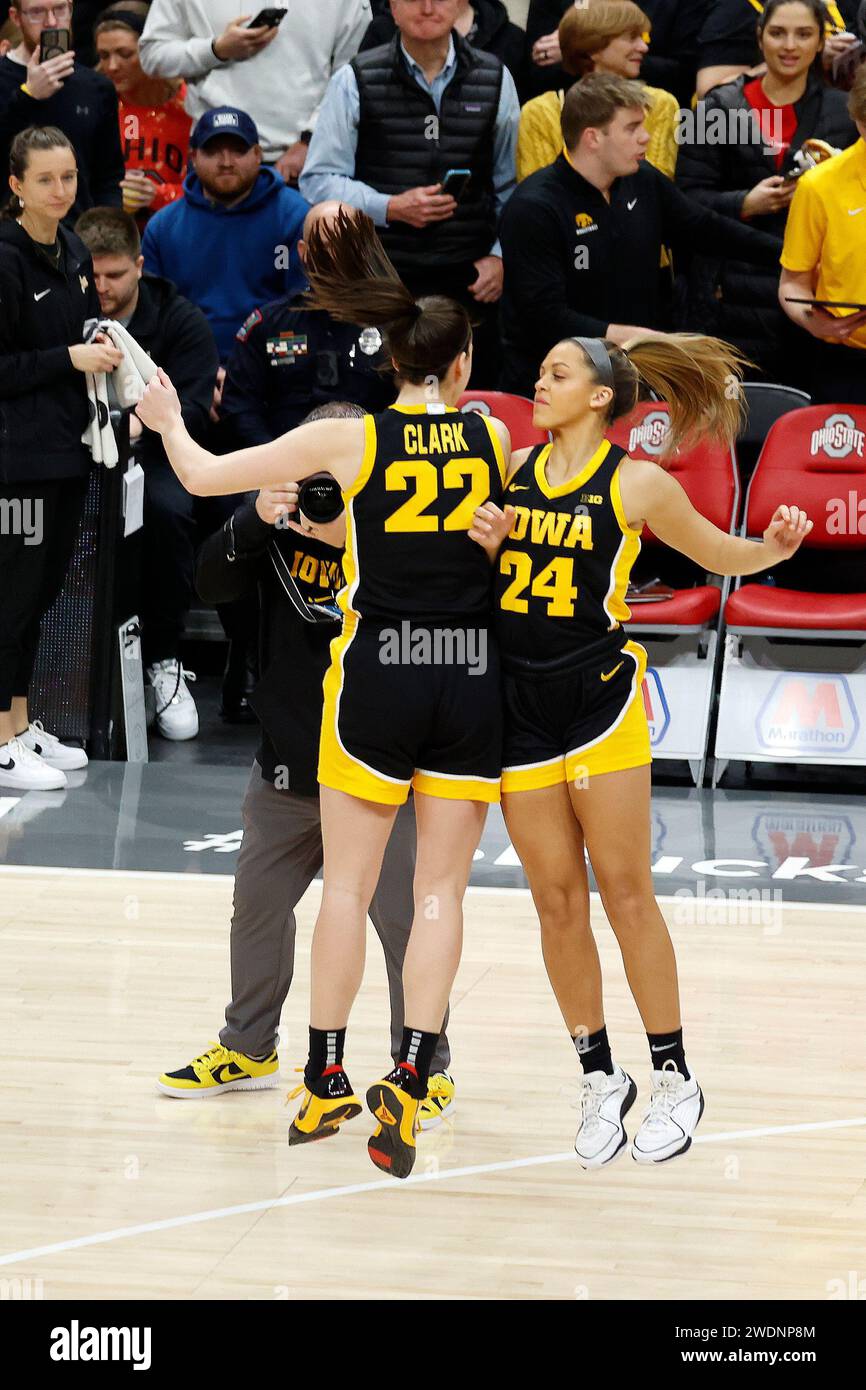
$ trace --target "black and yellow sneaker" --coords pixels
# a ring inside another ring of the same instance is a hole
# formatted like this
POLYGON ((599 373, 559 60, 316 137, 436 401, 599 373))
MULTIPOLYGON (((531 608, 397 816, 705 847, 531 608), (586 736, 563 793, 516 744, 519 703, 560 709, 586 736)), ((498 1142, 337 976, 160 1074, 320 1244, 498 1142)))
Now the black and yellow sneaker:
POLYGON ((409 1176, 414 1165, 416 1153, 415 1135, 419 1128, 418 1119, 419 1100, 413 1097, 395 1081, 391 1079, 399 1069, 369 1088, 366 1097, 367 1106, 379 1123, 368 1143, 368 1153, 374 1165, 395 1178, 403 1179, 409 1176))
POLYGON ((276 1050, 260 1061, 218 1044, 212 1044, 206 1052, 193 1060, 188 1066, 177 1071, 161 1074, 157 1082, 158 1089, 164 1094, 180 1099, 208 1099, 230 1091, 271 1089, 279 1085, 279 1064, 276 1050))
POLYGON ((315 1083, 321 1095, 310 1090, 304 1081, 287 1095, 287 1103, 303 1093, 304 1097, 300 1108, 289 1129, 288 1140, 290 1146, 322 1139, 338 1132, 340 1125, 361 1113, 362 1107, 358 1098, 354 1095, 349 1079, 341 1066, 333 1066, 326 1069, 319 1081, 315 1083))
POLYGON ((418 1116, 420 1129, 426 1131, 436 1127, 445 1119, 452 1117, 455 1107, 455 1084, 452 1077, 444 1071, 430 1075, 426 1098, 420 1103, 418 1116))

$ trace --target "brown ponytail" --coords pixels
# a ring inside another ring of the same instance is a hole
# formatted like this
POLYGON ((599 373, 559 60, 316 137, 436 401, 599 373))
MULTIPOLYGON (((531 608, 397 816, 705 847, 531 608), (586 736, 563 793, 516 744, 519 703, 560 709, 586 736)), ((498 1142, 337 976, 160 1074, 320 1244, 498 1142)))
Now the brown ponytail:
POLYGON ((616 420, 632 411, 641 394, 642 384, 669 406, 670 424, 663 455, 671 455, 687 438, 714 437, 731 443, 740 430, 743 416, 742 375, 750 361, 733 346, 717 338, 694 334, 679 333, 658 337, 646 337, 633 340, 625 351, 606 341, 610 353, 615 395, 609 420, 616 420))
MULTIPOLYGON (((17 134, 11 144, 9 156, 9 173, 20 180, 24 178, 29 162, 31 153, 35 151, 44 151, 56 148, 66 148, 74 152, 74 147, 66 134, 56 127, 38 127, 30 126, 17 134)), ((23 208, 19 198, 14 193, 0 211, 0 218, 15 219, 20 218, 23 208)))
POLYGON ((381 329, 401 379, 419 385, 432 376, 441 381, 456 357, 467 350, 471 341, 471 324, 465 309, 454 301, 439 295, 425 296, 416 301, 399 276, 384 249, 369 216, 360 212, 350 215, 342 208, 334 220, 319 219, 310 229, 306 242, 305 270, 311 289, 307 299, 311 307, 322 309, 339 321, 381 329))

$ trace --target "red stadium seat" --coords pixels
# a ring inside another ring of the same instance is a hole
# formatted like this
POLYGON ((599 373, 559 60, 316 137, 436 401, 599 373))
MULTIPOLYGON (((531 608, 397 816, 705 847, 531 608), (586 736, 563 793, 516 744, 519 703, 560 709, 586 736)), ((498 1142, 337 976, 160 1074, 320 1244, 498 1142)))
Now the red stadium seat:
POLYGON ((513 449, 519 449, 547 443, 549 438, 548 433, 538 429, 532 425, 533 402, 524 397, 497 391, 468 391, 460 397, 458 404, 461 410, 474 410, 500 418, 509 430, 513 449))
MULTIPOLYGON (((761 536, 781 501, 806 508, 814 527, 803 547, 822 552, 825 563, 832 563, 832 551, 863 551, 866 563, 866 407, 833 404, 803 408, 786 414, 770 428, 748 491, 743 529, 746 536, 761 536)), ((732 593, 725 607, 725 621, 733 633, 820 633, 826 638, 866 637, 866 565, 862 593, 817 593, 745 582, 732 593)))

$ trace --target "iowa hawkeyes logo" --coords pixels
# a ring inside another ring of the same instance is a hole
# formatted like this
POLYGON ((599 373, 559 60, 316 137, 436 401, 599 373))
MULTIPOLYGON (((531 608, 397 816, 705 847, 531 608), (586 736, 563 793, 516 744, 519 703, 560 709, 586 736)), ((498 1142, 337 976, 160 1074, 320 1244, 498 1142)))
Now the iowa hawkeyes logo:
POLYGON ((592 225, 593 219, 591 215, 584 213, 578 213, 575 217, 575 222, 578 227, 583 228, 587 228, 592 225))

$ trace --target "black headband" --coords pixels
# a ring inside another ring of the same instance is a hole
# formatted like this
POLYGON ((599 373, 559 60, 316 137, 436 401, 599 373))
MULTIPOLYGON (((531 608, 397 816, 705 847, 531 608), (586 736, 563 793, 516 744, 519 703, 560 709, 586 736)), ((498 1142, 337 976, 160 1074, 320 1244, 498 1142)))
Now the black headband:
POLYGON ((115 9, 105 12, 98 22, 101 29, 116 22, 133 29, 136 34, 141 36, 145 22, 145 17, 133 12, 121 9, 115 9))
POLYGON ((600 378, 600 383, 615 391, 612 366, 609 353, 602 339, 588 337, 574 336, 568 340, 578 344, 584 351, 595 368, 600 378))

